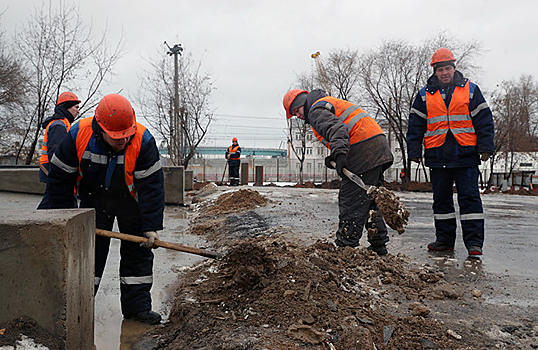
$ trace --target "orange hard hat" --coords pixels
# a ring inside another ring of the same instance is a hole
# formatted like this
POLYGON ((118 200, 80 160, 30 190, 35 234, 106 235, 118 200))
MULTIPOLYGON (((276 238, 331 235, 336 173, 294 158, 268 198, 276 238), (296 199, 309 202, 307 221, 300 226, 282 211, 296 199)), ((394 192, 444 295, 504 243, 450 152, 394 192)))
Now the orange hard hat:
POLYGON ((99 125, 107 135, 114 139, 126 138, 133 135, 136 131, 136 121, 135 112, 130 103, 126 98, 118 94, 109 94, 102 98, 95 111, 95 116, 96 120, 99 125))
POLYGON ((81 102, 75 94, 71 92, 64 92, 59 95, 56 105, 60 105, 62 103, 71 101, 79 103, 81 102))
POLYGON ((452 51, 446 48, 441 48, 437 50, 433 53, 431 64, 432 68, 436 63, 450 61, 456 62, 456 59, 453 54, 452 51))
POLYGON ((289 119, 293 116, 291 113, 290 109, 293 102, 297 96, 303 93, 307 93, 308 95, 308 91, 299 89, 295 89, 288 91, 285 95, 283 99, 283 105, 286 111, 286 118, 289 119))
POLYGON ((237 142, 238 141, 237 137, 233 137, 232 142, 237 142))

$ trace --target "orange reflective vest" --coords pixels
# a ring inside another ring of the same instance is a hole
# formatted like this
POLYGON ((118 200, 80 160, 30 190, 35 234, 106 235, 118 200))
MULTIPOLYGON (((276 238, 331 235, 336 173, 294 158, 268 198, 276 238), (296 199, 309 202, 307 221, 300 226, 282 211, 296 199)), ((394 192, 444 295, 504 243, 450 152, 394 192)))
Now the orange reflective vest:
POLYGON ((448 130, 452 132, 457 142, 462 146, 477 146, 477 138, 468 107, 470 99, 469 82, 462 87, 455 86, 448 110, 439 90, 432 94, 426 92, 427 124, 427 130, 424 136, 424 144, 426 149, 439 147, 444 144, 448 130))
MULTIPOLYGON (((145 127, 137 122, 136 131, 125 150, 124 156, 118 156, 117 164, 123 164, 124 166, 125 178, 126 184, 132 196, 136 199, 136 189, 134 186, 134 175, 133 177, 136 161, 140 152, 142 140, 146 127, 145 127)), ((78 186, 83 175, 80 167, 81 161, 83 158, 90 158, 93 162, 93 157, 99 159, 107 156, 94 153, 92 149, 87 150, 91 138, 93 134, 92 123, 93 117, 80 120, 78 133, 76 139, 76 146, 79 163, 79 177, 77 183, 78 186)))
MULTIPOLYGON (((235 148, 233 145, 229 146, 228 151, 229 154, 236 153, 239 148, 239 145, 235 146, 235 148)), ((229 158, 232 160, 238 160, 241 158, 239 157, 235 158, 229 158)))
POLYGON ((43 141, 41 146, 41 150, 39 162, 44 165, 44 164, 49 163, 48 152, 48 134, 49 128, 54 122, 58 120, 64 123, 66 127, 67 132, 69 132, 71 125, 68 119, 67 118, 63 118, 61 119, 57 119, 50 122, 47 126, 45 130, 43 141))
MULTIPOLYGON (((350 145, 355 144, 380 134, 385 134, 381 128, 373 118, 369 116, 366 112, 354 104, 345 100, 328 96, 317 100, 312 106, 313 107, 317 105, 324 104, 327 109, 331 109, 331 105, 335 110, 334 114, 346 124, 350 139, 350 145)), ((323 143, 326 147, 330 149, 330 145, 328 140, 326 140, 312 127, 313 132, 317 139, 323 143)))

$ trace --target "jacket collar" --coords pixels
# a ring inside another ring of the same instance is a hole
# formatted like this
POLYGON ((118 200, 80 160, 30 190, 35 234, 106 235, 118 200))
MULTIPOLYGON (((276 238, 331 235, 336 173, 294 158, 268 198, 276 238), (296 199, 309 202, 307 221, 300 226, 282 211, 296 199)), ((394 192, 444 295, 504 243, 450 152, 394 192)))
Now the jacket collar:
MULTIPOLYGON (((439 90, 443 89, 443 88, 436 75, 432 74, 428 79, 426 87, 426 91, 432 94, 439 90)), ((468 80, 463 75, 460 71, 456 70, 452 81, 447 88, 460 87, 464 87, 468 80)))

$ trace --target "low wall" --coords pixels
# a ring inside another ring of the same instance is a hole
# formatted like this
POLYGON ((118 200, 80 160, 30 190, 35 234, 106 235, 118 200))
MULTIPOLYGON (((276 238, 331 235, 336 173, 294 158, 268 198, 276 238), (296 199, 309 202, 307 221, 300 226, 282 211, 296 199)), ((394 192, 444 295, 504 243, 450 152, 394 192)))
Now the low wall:
POLYGON ((57 340, 62 349, 93 349, 94 339, 94 262, 95 214, 93 209, 84 209, 24 211, 14 209, 0 211, 0 249, 2 260, 0 268, 0 325, 22 316, 31 317, 57 340))
POLYGON ((45 190, 45 184, 40 182, 39 181, 39 168, 4 168, 0 170, 0 191, 15 192, 33 194, 43 194, 45 190))
MULTIPOLYGON (((46 184, 39 182, 39 168, 0 168, 0 191, 24 193, 29 194, 44 194, 46 184)), ((184 205, 185 178, 183 167, 163 167, 165 182, 165 188, 166 204, 184 205)), ((189 180, 192 182, 192 172, 189 180)))

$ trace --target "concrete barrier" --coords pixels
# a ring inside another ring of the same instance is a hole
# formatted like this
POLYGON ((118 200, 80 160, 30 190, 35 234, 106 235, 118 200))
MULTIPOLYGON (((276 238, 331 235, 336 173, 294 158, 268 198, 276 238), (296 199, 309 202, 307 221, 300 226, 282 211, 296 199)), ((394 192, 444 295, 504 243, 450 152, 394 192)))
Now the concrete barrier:
POLYGON ((170 167, 163 167, 165 187, 165 204, 184 205, 185 193, 184 185, 185 181, 184 166, 174 166, 170 167))
POLYGON ((93 349, 94 345, 94 266, 95 214, 93 209, 23 211, 17 209, 0 211, 0 250, 1 254, 0 275, 0 322, 5 323, 21 316, 29 316, 58 340, 62 349, 93 349))
POLYGON ((45 190, 45 184, 40 182, 39 181, 39 168, 6 168, 4 169, 0 169, 0 191, 14 192, 34 194, 43 194, 45 190))
POLYGON ((191 191, 193 190, 194 180, 194 174, 193 170, 186 170, 185 173, 185 181, 184 188, 185 186, 185 191, 191 191))
POLYGON ((255 166, 255 186, 263 186, 264 174, 264 167, 262 166, 255 166))
MULTIPOLYGON (((32 194, 44 194, 46 184, 39 182, 39 168, 4 168, 0 170, 0 191, 13 192, 32 194)), ((163 167, 165 186, 165 200, 167 204, 184 205, 185 177, 184 167, 163 167)), ((192 190, 192 172, 191 170, 190 181, 190 186, 192 190)))
POLYGON ((241 175, 240 173, 241 180, 241 184, 244 185, 248 185, 249 167, 249 163, 241 163, 241 175))

